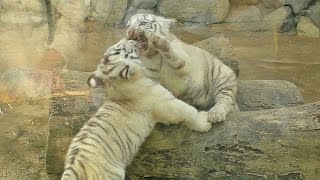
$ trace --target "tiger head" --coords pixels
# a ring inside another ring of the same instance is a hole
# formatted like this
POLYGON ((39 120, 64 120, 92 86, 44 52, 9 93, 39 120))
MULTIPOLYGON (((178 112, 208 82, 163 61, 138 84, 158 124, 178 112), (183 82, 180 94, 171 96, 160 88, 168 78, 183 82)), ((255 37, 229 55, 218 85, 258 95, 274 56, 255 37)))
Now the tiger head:
POLYGON ((143 75, 143 67, 138 57, 137 47, 137 43, 132 40, 127 40, 125 37, 116 44, 108 48, 104 54, 104 56, 101 61, 99 65, 97 66, 97 70, 93 72, 93 74, 88 78, 87 83, 89 86, 93 88, 106 85, 106 82, 111 83, 116 81, 118 82, 130 80, 135 80, 141 78, 143 75))
POLYGON ((151 14, 136 14, 131 17, 127 23, 126 28, 126 35, 129 39, 134 40, 138 42, 139 48, 141 50, 147 51, 150 45, 147 38, 146 37, 145 38, 144 31, 150 31, 158 35, 160 35, 164 36, 169 33, 170 24, 177 21, 174 19, 169 19, 151 14))

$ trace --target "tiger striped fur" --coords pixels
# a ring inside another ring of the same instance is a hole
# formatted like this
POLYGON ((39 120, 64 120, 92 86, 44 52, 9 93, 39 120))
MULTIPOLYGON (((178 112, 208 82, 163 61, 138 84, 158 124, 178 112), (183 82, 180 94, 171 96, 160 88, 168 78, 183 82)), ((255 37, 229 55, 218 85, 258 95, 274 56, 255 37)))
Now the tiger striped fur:
POLYGON ((212 122, 220 122, 225 120, 228 113, 234 110, 239 110, 236 103, 237 81, 236 76, 232 69, 225 65, 218 59, 206 51, 197 47, 185 43, 178 39, 169 29, 170 24, 176 20, 165 18, 151 14, 136 14, 130 18, 127 24, 127 29, 126 34, 128 38, 137 41, 139 45, 140 58, 147 70, 147 76, 158 82, 173 93, 174 96, 199 109, 205 110, 209 110, 209 120, 212 122))
POLYGON ((158 83, 151 80, 144 75, 144 68, 138 58, 135 42, 124 38, 106 51, 102 60, 97 69, 88 79, 88 85, 93 88, 101 86, 105 94, 105 102, 91 119, 87 121, 80 131, 73 139, 66 155, 65 166, 64 172, 61 180, 121 180, 125 178, 125 169, 130 163, 140 146, 151 132, 157 122, 168 124, 176 124, 181 123, 196 131, 205 132, 211 130, 211 122, 208 121, 208 112, 199 112, 193 107, 177 99, 166 89, 158 83))

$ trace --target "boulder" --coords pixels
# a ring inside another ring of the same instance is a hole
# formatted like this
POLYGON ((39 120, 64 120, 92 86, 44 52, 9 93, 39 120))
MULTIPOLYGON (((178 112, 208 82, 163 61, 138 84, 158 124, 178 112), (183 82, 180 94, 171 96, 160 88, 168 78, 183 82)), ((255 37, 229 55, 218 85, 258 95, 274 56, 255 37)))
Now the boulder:
POLYGON ((317 1, 314 5, 309 8, 311 12, 311 13, 309 17, 318 28, 320 28, 320 1, 317 1))
POLYGON ((161 15, 177 19, 184 22, 205 23, 218 23, 222 21, 226 16, 229 10, 229 0, 197 0, 199 1, 191 0, 174 0, 176 1, 168 0, 163 0, 159 1, 158 10, 161 15))
POLYGON ((124 16, 128 1, 126 0, 100 0, 96 1, 92 1, 97 3, 93 4, 94 7, 91 8, 96 10, 93 13, 93 18, 96 19, 103 19, 104 23, 111 24, 119 24, 124 16))
POLYGON ((319 28, 313 24, 311 20, 307 17, 302 17, 304 16, 300 17, 297 26, 297 32, 299 36, 309 37, 314 38, 318 38, 319 36, 319 28))
POLYGON ((292 13, 292 9, 290 7, 286 6, 283 6, 264 17, 263 21, 265 22, 265 28, 269 30, 279 30, 284 23, 288 21, 287 20, 292 13))
MULTIPOLYGON (((64 157, 67 149, 72 138, 82 126, 84 122, 88 120, 96 111, 103 101, 103 96, 99 89, 95 89, 94 92, 87 87, 86 82, 91 73, 71 71, 61 75, 64 84, 60 89, 56 88, 52 93, 50 109, 49 130, 48 144, 46 153, 46 169, 48 173, 61 173, 63 167, 64 157)), ((281 116, 274 115, 274 112, 290 112, 286 110, 280 111, 273 110, 265 112, 258 111, 254 112, 242 112, 231 115, 228 118, 227 124, 217 125, 217 127, 210 131, 211 134, 207 136, 206 140, 201 138, 205 136, 199 136, 200 139, 195 139, 200 133, 194 133, 182 127, 174 126, 170 126, 170 128, 160 128, 161 130, 155 130, 156 136, 150 135, 159 139, 155 140, 148 140, 147 143, 154 142, 157 150, 172 146, 173 151, 180 145, 182 141, 187 140, 186 135, 195 137, 194 141, 188 142, 189 146, 195 142, 200 142, 205 141, 203 145, 208 146, 209 149, 215 147, 205 143, 214 140, 223 139, 223 137, 235 139, 230 132, 234 130, 246 134, 249 139, 254 137, 258 138, 255 133, 259 133, 259 127, 261 122, 262 133, 266 128, 266 134, 274 128, 281 127, 283 122, 274 121, 274 124, 266 126, 262 119, 266 118, 265 114, 269 114, 269 118, 287 118, 286 113, 281 116), (229 131, 224 131, 231 126, 242 128, 244 129, 232 129, 229 131), (253 131, 252 126, 246 126, 251 124, 256 121, 254 129, 258 132, 253 131)), ((240 81, 239 90, 239 99, 244 100, 239 102, 239 107, 244 107, 248 110, 261 109, 264 107, 269 108, 274 108, 302 104, 301 99, 290 83, 283 81, 271 81, 267 83, 240 81), (256 87, 256 93, 252 90, 245 91, 241 88, 253 88, 240 85, 243 83, 256 87), (260 102, 258 97, 267 97, 263 94, 270 94, 271 98, 265 103, 266 98, 261 98, 260 102), (252 107, 247 104, 241 105, 241 103, 249 103, 250 100, 254 100, 252 107), (287 84, 287 86, 280 86, 278 90, 276 87, 280 84, 287 84), (272 94, 271 87, 275 87, 272 94), (243 101, 247 98, 249 99, 248 101, 243 101), (255 98, 248 98, 254 96, 255 98)), ((132 175, 142 175, 134 170, 131 170, 132 175)), ((157 167, 162 167, 163 164, 153 163, 157 167)), ((140 172, 144 175, 148 175, 144 169, 140 172)), ((182 159, 183 163, 187 163, 188 159, 182 159)), ((300 117, 299 111, 292 110, 289 114, 293 111, 297 113, 300 117)), ((253 142, 248 140, 242 139, 249 143, 253 142)), ((145 165, 143 162, 137 168, 145 165)), ((279 135, 281 139, 281 134, 276 134, 274 138, 279 135)), ((211 161, 204 161, 204 163, 211 163, 211 161)), ((148 152, 143 154, 149 156, 148 152)), ((204 149, 198 152, 203 153, 204 149)), ((185 156, 185 158, 190 157, 196 156, 185 156)), ((301 118, 298 122, 303 122, 301 118)), ((269 141, 266 145, 270 146, 269 141)), ((260 150, 264 152, 265 148, 260 150)), ((165 171, 169 173, 174 171, 165 171)), ((227 139, 224 143, 228 143, 227 139)), ((199 158, 203 158, 202 154, 199 158)), ((245 146, 240 146, 245 149, 245 146)), ((175 161, 171 162, 175 164, 175 161)))
POLYGON ((47 47, 49 30, 48 29, 48 14, 47 10, 46 1, 41 0, 24 0, 14 1, 6 0, 0 2, 0 62, 0 66, 5 67, 21 66, 26 67, 32 67, 39 62, 43 55, 47 47))
POLYGON ((284 5, 284 0, 260 0, 258 5, 257 5, 260 9, 263 15, 264 16, 271 13, 272 12, 281 7, 284 5))
POLYGON ((233 23, 240 22, 251 22, 260 21, 261 14, 260 9, 253 5, 249 5, 251 6, 242 6, 234 8, 231 8, 231 9, 228 15, 224 20, 224 22, 229 22, 233 23))
POLYGON ((229 0, 230 6, 236 5, 235 6, 250 5, 255 5, 259 3, 259 0, 229 0))
POLYGON ((278 81, 272 80, 243 80, 238 84, 237 101, 240 111, 249 111, 256 110, 271 109, 296 106, 301 105, 305 102, 304 101, 299 90, 295 85, 290 82, 283 80, 276 80, 278 81))
POLYGON ((151 9, 155 7, 158 3, 158 0, 132 0, 131 3, 133 6, 139 9, 151 9))
POLYGON ((95 1, 85 0, 71 1, 57 0, 53 0, 51 3, 54 8, 64 17, 68 19, 71 24, 77 25, 84 21, 86 18, 90 17, 91 20, 98 21, 103 21, 103 23, 112 24, 119 24, 123 17, 127 6, 128 0, 103 0, 95 1))
POLYGON ((295 107, 268 110, 231 113, 225 122, 219 124, 215 124, 211 130, 207 133, 197 133, 180 126, 169 126, 159 125, 147 139, 139 153, 135 158, 128 170, 127 174, 130 179, 192 179, 196 180, 213 179, 313 179, 317 179, 320 175, 319 166, 320 168, 320 143, 319 139, 320 133, 320 102, 295 107))
POLYGON ((42 17, 46 19, 47 19, 47 11, 46 2, 44 1, 36 0, 38 1, 32 0, 27 0, 13 1, 7 0, 5 1, 1 1, 0 8, 1 16, 5 14, 6 14, 6 12, 10 13, 15 12, 20 12, 20 15, 23 15, 23 13, 25 17, 21 16, 16 16, 8 17, 10 16, 7 17, 13 19, 17 19, 21 18, 24 20, 31 20, 27 18, 40 17, 42 17))
POLYGON ((192 44, 207 51, 216 57, 221 60, 227 65, 233 69, 233 70, 236 74, 238 76, 240 72, 238 63, 235 52, 228 38, 223 35, 218 35, 192 44))
POLYGON ((259 0, 261 5, 263 5, 263 7, 269 9, 273 9, 275 10, 279 8, 284 5, 284 1, 286 0, 259 0))
POLYGON ((294 12, 294 13, 298 13, 302 10, 308 7, 312 1, 313 0, 284 0, 284 5, 290 5, 292 8, 294 12))
POLYGON ((272 7, 265 5, 260 2, 257 6, 256 8, 251 7, 250 9, 240 11, 244 8, 242 7, 237 7, 235 11, 230 13, 228 17, 225 21, 232 21, 237 20, 238 17, 239 22, 235 23, 230 23, 228 27, 233 30, 236 31, 266 31, 264 30, 281 31, 281 27, 290 20, 293 16, 292 12, 293 12, 291 7, 287 6, 282 6, 279 4, 272 7), (256 15, 252 17, 252 15, 250 18, 250 11, 254 11, 256 15), (275 9, 275 8, 279 6, 281 6, 279 8, 275 9), (245 13, 242 16, 241 13, 245 13), (248 21, 245 21, 245 19, 248 19, 248 21), (240 20, 244 19, 243 21, 240 20))

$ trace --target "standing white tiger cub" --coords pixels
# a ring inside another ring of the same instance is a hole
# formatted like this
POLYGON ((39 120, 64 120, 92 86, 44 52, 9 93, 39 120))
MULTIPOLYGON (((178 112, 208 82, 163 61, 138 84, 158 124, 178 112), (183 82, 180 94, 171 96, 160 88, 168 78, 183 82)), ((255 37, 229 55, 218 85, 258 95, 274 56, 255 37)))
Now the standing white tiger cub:
POLYGON ((125 178, 125 169, 130 163, 140 146, 151 132, 157 122, 168 124, 174 124, 183 123, 191 129, 200 132, 210 131, 212 125, 208 120, 208 112, 199 112, 193 107, 177 99, 166 89, 158 83, 144 76, 144 69, 137 55, 136 42, 124 39, 107 50, 104 57, 94 73, 89 77, 88 82, 90 87, 102 86, 106 96, 106 100, 98 111, 82 128, 72 141, 67 153, 64 172, 62 176, 62 180, 121 180, 125 178))
POLYGON ((180 40, 172 33, 169 30, 170 23, 176 21, 172 19, 167 19, 162 17, 150 14, 136 14, 130 18, 127 24, 127 30, 126 34, 128 38, 137 41, 139 45, 140 58, 147 70, 147 76, 157 81, 162 85, 169 90, 178 98, 197 108, 204 110, 209 110, 209 118, 211 122, 217 122, 224 121, 228 113, 238 108, 236 103, 237 81, 236 76, 232 69, 225 65, 218 59, 205 50, 199 48, 185 43, 180 40))

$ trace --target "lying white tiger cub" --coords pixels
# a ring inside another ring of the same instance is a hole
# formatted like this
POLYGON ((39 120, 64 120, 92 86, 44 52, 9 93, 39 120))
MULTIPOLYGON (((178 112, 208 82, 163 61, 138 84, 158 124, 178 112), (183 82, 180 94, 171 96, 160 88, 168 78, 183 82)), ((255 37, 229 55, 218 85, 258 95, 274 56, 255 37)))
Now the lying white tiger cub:
POLYGON ((93 87, 102 86, 106 95, 106 101, 94 116, 82 127, 80 131, 72 141, 67 154, 62 180, 79 180, 83 179, 92 180, 104 180, 108 179, 117 180, 121 180, 125 178, 125 169, 132 159, 145 139, 151 132, 157 122, 168 124, 174 124, 183 123, 191 129, 200 132, 210 131, 212 125, 208 120, 208 116, 207 112, 199 112, 193 107, 177 99, 167 90, 157 83, 144 76, 144 68, 138 58, 135 42, 123 39, 115 45, 109 48, 97 69, 88 80, 89 86, 93 87))
POLYGON ((147 76, 157 81, 166 88, 172 92, 174 96, 195 107, 204 110, 209 110, 209 118, 211 122, 217 122, 224 121, 228 113, 236 109, 238 109, 236 103, 237 80, 234 72, 229 67, 225 65, 219 60, 206 51, 197 47, 185 43, 180 40, 172 33, 169 30, 170 23, 174 20, 161 17, 150 14, 136 14, 128 21, 126 34, 129 39, 136 40, 139 44, 140 58, 148 71, 147 76))

